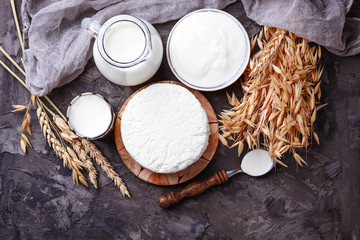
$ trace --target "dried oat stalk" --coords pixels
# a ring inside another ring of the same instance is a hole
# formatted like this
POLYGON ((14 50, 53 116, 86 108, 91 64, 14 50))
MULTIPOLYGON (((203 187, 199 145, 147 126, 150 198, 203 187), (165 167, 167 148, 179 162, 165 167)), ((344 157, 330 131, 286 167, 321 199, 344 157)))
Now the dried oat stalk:
POLYGON ((20 132, 21 139, 20 140, 20 146, 24 153, 26 153, 27 147, 32 147, 32 146, 28 138, 25 133, 26 132, 31 138, 32 134, 30 127, 31 117, 29 112, 31 104, 31 103, 35 104, 34 103, 35 96, 31 96, 31 98, 29 103, 27 106, 21 105, 13 105, 13 109, 14 108, 11 112, 20 112, 26 110, 24 116, 23 121, 21 125, 20 132))
POLYGON ((84 146, 85 150, 102 169, 120 190, 123 196, 131 197, 129 193, 125 184, 118 174, 114 171, 113 167, 98 148, 90 141, 86 139, 82 139, 81 141, 83 146, 84 146))
POLYGON ((61 131, 60 135, 64 139, 68 142, 69 142, 79 158, 83 163, 84 168, 85 168, 89 175, 89 179, 95 188, 97 188, 98 184, 97 183, 97 172, 90 158, 86 152, 82 144, 81 143, 81 138, 76 135, 76 134, 72 132, 68 125, 60 116, 54 114, 53 119, 53 120, 56 125, 61 131))
POLYGON ((307 40, 281 29, 265 27, 257 38, 252 39, 251 44, 252 49, 256 42, 260 50, 252 56, 244 75, 244 81, 242 85, 245 94, 240 102, 234 94, 227 97, 232 108, 224 111, 220 114, 220 141, 227 146, 227 140, 235 141, 231 147, 238 146, 238 155, 243 150, 243 142, 246 142, 250 149, 257 148, 263 145, 269 152, 271 157, 281 164, 286 166, 280 159, 286 151, 291 151, 296 162, 301 166, 307 163, 295 151, 299 148, 308 148, 313 137, 319 145, 319 139, 313 128, 317 111, 323 106, 316 106, 321 97, 320 79, 322 72, 316 65, 321 56, 321 47, 310 47, 307 40))
POLYGON ((63 161, 64 166, 65 166, 72 170, 73 181, 78 184, 79 181, 88 188, 88 185, 83 175, 80 171, 82 168, 83 164, 77 157, 75 153, 71 149, 67 147, 57 139, 56 135, 53 131, 51 125, 51 121, 46 113, 39 104, 37 111, 37 115, 43 134, 47 140, 49 146, 53 148, 58 157, 64 160, 63 161))

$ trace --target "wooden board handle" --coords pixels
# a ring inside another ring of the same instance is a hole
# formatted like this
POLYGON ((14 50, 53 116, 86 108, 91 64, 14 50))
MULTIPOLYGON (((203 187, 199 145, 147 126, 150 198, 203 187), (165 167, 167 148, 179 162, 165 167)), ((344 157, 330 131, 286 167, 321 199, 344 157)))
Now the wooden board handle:
POLYGON ((225 171, 221 170, 210 177, 206 179, 196 181, 190 184, 184 188, 178 191, 172 192, 166 195, 160 196, 158 200, 159 203, 161 207, 166 208, 167 208, 185 198, 188 197, 197 195, 203 192, 209 188, 213 186, 221 184, 227 181, 228 181, 228 177, 225 171))

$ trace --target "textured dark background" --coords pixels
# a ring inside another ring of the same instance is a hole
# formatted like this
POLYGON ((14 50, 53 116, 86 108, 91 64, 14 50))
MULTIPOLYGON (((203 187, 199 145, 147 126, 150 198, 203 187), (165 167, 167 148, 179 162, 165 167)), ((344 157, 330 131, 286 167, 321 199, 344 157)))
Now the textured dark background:
MULTIPOLYGON (((71 172, 62 166, 62 162, 46 144, 33 110, 31 127, 34 133, 31 141, 34 147, 25 155, 21 152, 19 131, 23 113, 11 113, 11 104, 28 104, 30 94, 4 70, 0 67, 0 88, 1 96, 0 120, 0 239, 261 239, 358 239, 360 224, 360 144, 359 136, 360 121, 360 56, 342 58, 329 53, 323 48, 322 103, 328 103, 327 107, 319 112, 315 128, 320 138, 321 146, 314 144, 309 152, 299 152, 309 165, 302 168, 297 166, 289 154, 284 157, 289 168, 279 167, 264 177, 252 178, 245 175, 237 175, 227 183, 209 190, 201 195, 184 201, 175 207, 165 210, 158 207, 157 198, 161 195, 181 188, 186 185, 162 187, 149 184, 137 178, 125 167, 117 153, 112 135, 95 142, 108 158, 127 185, 132 195, 132 199, 126 199, 99 168, 99 189, 76 186, 72 181, 71 172)), ((113 84, 102 77, 91 59, 84 73, 71 83, 52 92, 50 97, 64 113, 71 99, 82 92, 91 91, 97 92, 108 98, 117 112, 124 102, 139 87, 123 87, 113 84)), ((0 0, 0 44, 20 63, 21 52, 16 30, 8 0, 0 0)), ((236 157, 236 151, 219 146, 213 159, 205 170, 194 179, 204 178, 221 169, 231 169, 239 165, 240 159, 236 157)), ((238 82, 224 90, 204 94, 212 104, 217 114, 230 107, 227 103, 225 93, 235 91, 238 96, 242 95, 238 82)), ((241 3, 236 3, 225 9, 242 23, 250 35, 257 33, 260 27, 246 17, 241 3)), ((151 81, 174 79, 165 58, 159 70, 151 81)), ((175 22, 156 26, 165 44, 170 30, 175 22)), ((360 7, 355 5, 350 15, 360 15, 360 7)), ((1 54, 0 59, 11 65, 1 54)), ((20 1, 16 1, 19 11, 20 1)))

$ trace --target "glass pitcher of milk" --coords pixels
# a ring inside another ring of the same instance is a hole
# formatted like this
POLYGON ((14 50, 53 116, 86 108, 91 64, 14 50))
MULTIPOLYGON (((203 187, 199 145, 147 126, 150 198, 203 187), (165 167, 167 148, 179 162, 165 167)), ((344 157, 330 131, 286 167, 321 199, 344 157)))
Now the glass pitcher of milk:
POLYGON ((128 15, 118 15, 110 19, 101 26, 97 21, 86 18, 82 20, 82 27, 87 29, 96 39, 93 48, 93 55, 96 65, 101 73, 109 80, 119 85, 132 86, 140 84, 150 79, 156 72, 160 66, 163 55, 163 46, 159 34, 153 26, 148 22, 142 19, 128 15))

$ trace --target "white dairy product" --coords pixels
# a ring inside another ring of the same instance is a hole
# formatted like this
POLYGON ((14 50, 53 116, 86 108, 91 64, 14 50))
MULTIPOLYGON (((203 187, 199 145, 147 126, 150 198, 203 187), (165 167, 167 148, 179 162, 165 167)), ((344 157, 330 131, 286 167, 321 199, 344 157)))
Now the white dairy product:
POLYGON ((179 21, 172 31, 170 35, 167 48, 168 60, 173 69, 174 74, 185 84, 196 89, 205 90, 201 88, 222 88, 230 84, 240 77, 247 64, 250 54, 248 37, 246 32, 238 21, 230 15, 222 11, 205 9, 191 13, 179 21))
POLYGON ((265 150, 260 149, 256 149, 247 153, 244 157, 241 164, 241 169, 247 174, 253 176, 260 176, 268 172, 273 166, 273 161, 270 156, 268 152, 265 150))
POLYGON ((132 22, 126 21, 121 21, 114 24, 105 38, 105 50, 112 59, 119 62, 129 62, 133 61, 139 57, 143 52, 145 48, 146 44, 145 36, 143 32, 139 26, 132 22))
MULTIPOLYGON (((154 27, 146 21, 133 16, 125 15, 118 15, 105 22, 99 29, 96 36, 96 40, 93 47, 93 56, 97 67, 102 74, 109 80, 117 84, 128 86, 132 86, 140 84, 150 79, 156 72, 160 66, 163 55, 163 46, 160 36, 154 27)), ((88 28, 93 27, 92 22, 88 28)))
POLYGON ((73 100, 68 108, 67 114, 69 126, 76 132, 78 136, 89 138, 96 138, 102 135, 108 131, 111 127, 113 121, 113 117, 112 110, 109 104, 101 97, 95 94, 90 93, 86 93, 81 95, 73 100))
POLYGON ((208 118, 200 103, 192 93, 185 88, 179 85, 163 83, 158 83, 149 86, 137 93, 127 104, 121 118, 121 136, 126 149, 132 158, 145 168, 158 173, 173 173, 184 169, 199 159, 207 147, 210 133, 208 118))

